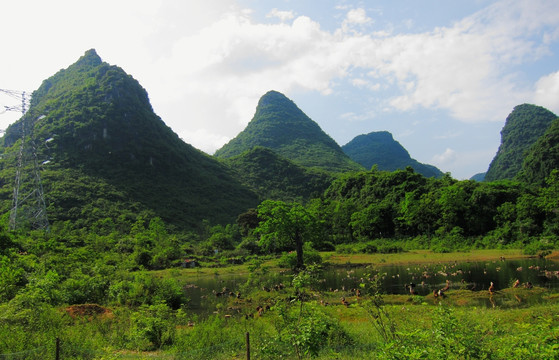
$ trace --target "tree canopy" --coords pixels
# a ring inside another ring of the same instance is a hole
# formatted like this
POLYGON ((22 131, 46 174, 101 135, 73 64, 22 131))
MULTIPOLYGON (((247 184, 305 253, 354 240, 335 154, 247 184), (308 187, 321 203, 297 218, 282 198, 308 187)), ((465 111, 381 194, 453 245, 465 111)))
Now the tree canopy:
POLYGON ((295 250, 297 254, 297 259, 296 268, 301 269, 304 267, 303 253, 303 244, 306 242, 313 242, 316 238, 318 234, 317 227, 318 223, 316 217, 307 209, 302 205, 298 203, 286 203, 282 201, 277 201, 267 200, 258 205, 258 215, 261 220, 255 231, 260 235, 260 245, 267 251, 272 252, 280 250, 289 251, 295 250))

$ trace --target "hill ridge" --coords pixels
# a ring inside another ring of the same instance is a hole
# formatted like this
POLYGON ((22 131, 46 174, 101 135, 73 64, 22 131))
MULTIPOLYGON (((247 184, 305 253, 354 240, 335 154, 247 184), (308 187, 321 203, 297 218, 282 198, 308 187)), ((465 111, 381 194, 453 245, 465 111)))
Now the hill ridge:
POLYGON ((526 153, 539 137, 541 137, 557 117, 558 116, 543 107, 531 104, 522 104, 514 107, 513 111, 507 116, 505 123, 501 131, 501 143, 497 152, 490 164, 485 176, 485 181, 490 181, 508 179, 512 179, 520 172, 526 153))
POLYGON ((386 131, 377 131, 366 134, 359 135, 346 144, 342 146, 342 150, 353 160, 362 165, 364 168, 369 169, 376 164, 379 170, 393 171, 411 166, 415 171, 427 177, 439 177, 444 174, 437 168, 431 165, 421 163, 411 157, 408 152, 400 143, 395 140, 390 132, 386 131))
MULTIPOLYGON (((123 207, 123 212, 155 214, 170 224, 182 229, 195 229, 204 219, 213 222, 230 222, 239 214, 258 203, 256 195, 237 180, 230 169, 215 159, 181 140, 153 111, 147 92, 135 79, 120 68, 103 62, 93 49, 87 51, 78 61, 45 80, 33 94, 32 103, 25 117, 45 116, 35 124, 34 135, 39 145, 50 139, 47 150, 43 145, 39 155, 44 158, 48 156, 51 160, 43 172, 46 199, 49 203, 49 217, 56 221, 72 220, 77 223, 87 217, 90 224, 112 214, 117 218, 120 212, 115 208, 115 202, 123 207), (84 213, 93 204, 102 205, 112 211, 84 213), (84 185, 74 184, 68 176, 81 179, 84 185), (77 189, 80 194, 71 194, 66 189, 77 189)), ((2 142, 5 147, 14 147, 20 136, 20 120, 7 129, 2 142)), ((3 189, 3 207, 8 208, 9 193, 6 185, 3 189)))
POLYGON ((226 158, 238 155, 256 146, 268 147, 281 156, 291 160, 302 166, 336 172, 355 171, 363 170, 361 166, 349 159, 338 144, 328 135, 291 100, 281 93, 271 90, 260 98, 254 116, 243 131, 213 154, 219 158, 226 158))

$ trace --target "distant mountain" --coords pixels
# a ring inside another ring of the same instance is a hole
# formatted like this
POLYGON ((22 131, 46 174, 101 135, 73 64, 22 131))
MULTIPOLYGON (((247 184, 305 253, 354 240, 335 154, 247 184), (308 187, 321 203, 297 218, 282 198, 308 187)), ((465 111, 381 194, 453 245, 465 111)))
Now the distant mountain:
MULTIPOLYGON (((94 50, 89 50, 74 64, 43 82, 39 89, 33 93, 31 105, 25 117, 8 128, 1 142, 3 153, 14 154, 18 147, 24 120, 37 119, 34 128, 24 130, 33 133, 40 160, 46 159, 42 176, 49 217, 52 222, 69 220, 75 226, 88 226, 107 218, 115 222, 119 219, 147 214, 156 215, 180 229, 194 229, 204 218, 213 223, 231 222, 236 216, 257 204, 257 196, 238 181, 230 169, 212 157, 183 142, 153 111, 146 92, 138 82, 120 68, 103 62, 94 50)), ((15 169, 14 157, 6 156, 1 165, 2 189, 0 194, 4 211, 9 210, 15 169)))
POLYGON ((520 171, 527 152, 534 144, 546 131, 557 116, 550 111, 542 107, 529 104, 523 104, 515 107, 509 115, 501 132, 501 143, 496 155, 490 164, 485 177, 485 181, 491 181, 505 179, 513 179, 520 171))
POLYGON ((296 164, 289 160, 281 157, 268 148, 257 146, 239 155, 222 160, 233 169, 239 180, 257 193, 262 200, 269 199, 287 201, 306 201, 313 197, 318 197, 328 188, 333 178, 328 172, 312 170, 296 164))
POLYGON ((521 181, 540 186, 544 186, 546 179, 553 169, 559 169, 559 118, 556 118, 545 132, 526 153, 522 168, 517 177, 521 181))
POLYGON ((343 151, 353 160, 368 169, 377 164, 379 170, 393 171, 411 166, 415 171, 427 177, 439 177, 444 174, 434 166, 420 163, 414 159, 412 159, 407 151, 401 144, 394 140, 392 134, 386 131, 371 132, 365 135, 359 135, 342 147, 343 151))
POLYGON ((480 182, 484 181, 486 173, 484 172, 485 173, 480 173, 476 174, 469 179, 472 180, 480 182))
POLYGON ((236 156, 257 146, 269 148, 279 155, 305 167, 335 172, 358 171, 364 170, 361 166, 350 159, 333 139, 321 130, 318 124, 312 120, 297 107, 295 103, 277 91, 270 91, 261 97, 254 116, 246 128, 233 139, 216 152, 215 156, 219 158, 228 158, 236 156))

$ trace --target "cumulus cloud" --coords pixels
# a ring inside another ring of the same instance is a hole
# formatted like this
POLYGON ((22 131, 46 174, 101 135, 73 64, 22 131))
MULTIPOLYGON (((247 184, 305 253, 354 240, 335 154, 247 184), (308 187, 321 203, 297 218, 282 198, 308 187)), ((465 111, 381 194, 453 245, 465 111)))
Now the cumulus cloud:
POLYGON ((266 15, 266 17, 271 18, 277 18, 281 20, 282 21, 287 21, 292 19, 296 16, 295 15, 292 11, 281 11, 276 8, 275 8, 271 10, 271 12, 266 15))
MULTIPOLYGON (((103 58, 122 67, 139 80, 148 91, 156 112, 187 141, 208 152, 215 150, 216 143, 235 136, 251 118, 259 97, 271 89, 283 92, 313 92, 327 96, 337 94, 342 84, 349 84, 376 99, 373 106, 337 118, 345 121, 371 118, 372 114, 421 108, 446 110, 453 117, 467 122, 497 120, 502 121, 515 105, 531 100, 558 112, 558 72, 543 76, 536 84, 520 82, 517 65, 536 61, 549 55, 559 39, 559 13, 556 2, 543 0, 508 0, 498 1, 476 13, 450 25, 419 33, 395 33, 390 29, 379 28, 364 8, 338 7, 343 13, 337 28, 325 30, 316 19, 287 10, 273 9, 267 13, 268 22, 257 22, 252 11, 240 8, 234 0, 215 0, 207 2, 164 1, 160 0, 138 1, 124 0, 108 6, 108 0, 100 0, 102 5, 91 7, 89 17, 77 16, 81 9, 70 0, 62 0, 46 5, 39 1, 34 2, 37 11, 28 14, 27 23, 36 23, 45 31, 33 31, 28 39, 7 37, 6 48, 16 48, 17 44, 34 43, 33 51, 43 54, 64 54, 63 64, 69 64, 90 47, 96 47, 103 58), (48 12, 53 8, 65 9, 57 13, 48 12), (127 51, 121 49, 125 42, 127 51)), ((61 60, 42 55, 41 64, 52 63, 49 68, 33 75, 34 79, 45 79, 61 67, 61 60)), ((2 24, 6 29, 17 27, 21 19, 7 17, 2 24)), ((11 1, 8 13, 24 13, 24 5, 11 1)), ((27 67, 30 73, 36 69, 30 64, 5 63, 5 68, 27 67)), ((37 58, 29 54, 24 60, 37 58)))
POLYGON ((366 30, 366 25, 370 24, 373 22, 371 18, 367 16, 366 10, 362 8, 358 8, 354 9, 350 9, 346 14, 346 16, 342 23, 341 27, 338 32, 346 33, 350 33, 356 35, 360 34, 365 28, 366 30))
POLYGON ((444 166, 451 162, 455 161, 457 157, 457 156, 456 152, 452 149, 450 148, 446 148, 444 152, 442 154, 438 154, 436 155, 432 158, 432 162, 438 166, 444 166))
POLYGON ((365 10, 361 8, 356 8, 358 9, 353 9, 351 10, 347 13, 345 22, 349 24, 366 24, 372 21, 367 15, 365 10))
POLYGON ((514 71, 514 66, 527 61, 534 61, 545 55, 549 48, 541 42, 534 41, 531 37, 550 26, 557 27, 559 17, 548 2, 535 2, 533 8, 525 2, 514 2, 504 1, 494 5, 457 23, 451 28, 438 28, 428 33, 398 35, 386 40, 382 45, 387 55, 385 63, 380 67, 387 76, 394 76, 402 90, 401 94, 393 98, 390 103, 395 108, 405 111, 417 106, 446 109, 456 118, 466 121, 502 120, 503 116, 515 105, 525 100, 529 95, 530 89, 519 86, 514 71), (409 79, 415 82, 413 87, 409 87, 409 79))
POLYGON ((232 138, 225 136, 216 134, 213 132, 203 128, 199 128, 191 132, 186 131, 178 134, 182 139, 191 145, 199 149, 204 149, 205 153, 212 154, 224 144, 228 142, 232 138), (186 141, 187 138, 190 141, 186 141))
POLYGON ((538 80, 535 86, 535 92, 534 94, 533 103, 545 107, 559 115, 559 71, 558 71, 545 76, 544 76, 538 80))
MULTIPOLYGON (((176 42, 170 55, 159 60, 157 67, 177 69, 164 79, 167 86, 176 90, 177 97, 183 99, 183 105, 191 111, 199 108, 200 119, 204 119, 203 123, 194 118, 194 122, 181 124, 186 141, 197 144, 195 129, 202 128, 220 135, 235 134, 241 130, 251 118, 258 98, 270 89, 286 92, 295 89, 315 91, 326 95, 333 91, 334 80, 344 76, 348 65, 344 63, 347 50, 340 39, 321 29, 318 23, 305 16, 299 16, 290 23, 272 24, 255 23, 244 13, 239 11, 230 13, 197 33, 184 37, 176 42), (199 105, 211 103, 210 108, 204 111, 199 105), (220 109, 220 115, 209 116, 215 109, 220 109)), ((210 152, 210 147, 201 146, 203 150, 210 152)))
MULTIPOLYGON (((267 15, 282 19, 281 24, 263 24, 253 22, 248 14, 240 12, 231 13, 195 34, 176 42, 172 57, 183 64, 181 69, 188 78, 189 88, 198 93, 219 91, 225 96, 255 99, 270 88, 282 91, 305 89, 327 95, 335 92, 337 80, 350 77, 350 83, 359 88, 370 91, 379 91, 380 85, 365 78, 352 76, 353 69, 367 69, 388 84, 395 84, 397 94, 384 105, 399 111, 407 111, 416 107, 448 110, 453 117, 465 121, 502 120, 514 105, 524 101, 532 90, 517 85, 514 70, 516 64, 537 59, 545 55, 549 48, 544 41, 533 41, 530 36, 537 36, 542 30, 548 44, 556 35, 559 14, 548 1, 502 1, 489 7, 448 27, 441 27, 425 33, 375 36, 378 32, 366 34, 349 31, 350 26, 372 23, 364 9, 348 9, 340 30, 331 32, 321 29, 320 24, 305 16, 294 17, 293 12, 274 9, 267 15), (191 49, 196 49, 197 55, 190 55, 191 49)), ((550 80, 542 79, 539 88, 547 87, 550 80)), ((236 120, 246 123, 249 119, 236 120)))

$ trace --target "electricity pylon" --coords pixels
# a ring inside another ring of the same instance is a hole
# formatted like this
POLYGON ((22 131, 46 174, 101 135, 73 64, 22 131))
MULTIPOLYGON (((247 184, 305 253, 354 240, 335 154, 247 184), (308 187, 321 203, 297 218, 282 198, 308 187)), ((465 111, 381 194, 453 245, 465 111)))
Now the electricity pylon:
POLYGON ((26 93, 0 89, 0 91, 14 97, 19 96, 21 100, 21 106, 4 107, 6 111, 21 111, 22 117, 19 125, 21 134, 19 148, 17 155, 17 159, 16 170, 13 193, 12 208, 10 214, 9 223, 10 229, 15 230, 22 228, 27 228, 35 230, 49 230, 49 224, 47 215, 43 189, 40 174, 40 170, 37 155, 37 148, 34 135, 34 128, 36 123, 46 116, 41 116, 37 118, 29 116, 24 116, 27 110, 28 100, 26 93))

